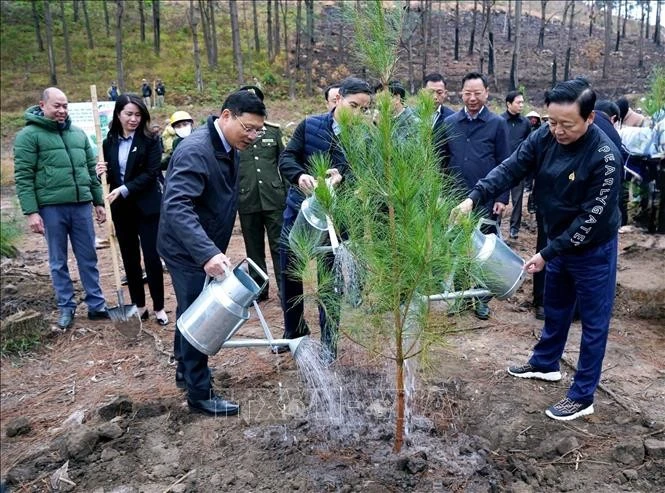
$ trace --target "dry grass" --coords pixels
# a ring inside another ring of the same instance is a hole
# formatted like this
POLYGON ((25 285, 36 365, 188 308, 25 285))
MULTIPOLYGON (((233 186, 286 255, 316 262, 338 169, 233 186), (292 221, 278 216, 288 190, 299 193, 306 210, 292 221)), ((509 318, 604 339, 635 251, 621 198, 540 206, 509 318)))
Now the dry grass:
POLYGON ((14 185, 14 163, 13 159, 3 157, 0 160, 0 186, 14 185))

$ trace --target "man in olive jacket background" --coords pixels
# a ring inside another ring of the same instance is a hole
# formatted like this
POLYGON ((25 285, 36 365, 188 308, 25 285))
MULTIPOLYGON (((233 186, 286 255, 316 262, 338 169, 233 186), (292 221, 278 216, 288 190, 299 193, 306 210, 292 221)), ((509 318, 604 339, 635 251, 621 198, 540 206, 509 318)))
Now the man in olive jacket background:
MULTIPOLYGON (((285 207, 286 189, 278 169, 279 156, 284 149, 282 132, 279 125, 265 121, 265 133, 244 151, 240 152, 240 186, 238 206, 239 217, 247 256, 255 262, 261 270, 267 273, 265 246, 265 235, 267 235, 276 280, 279 284, 280 272, 279 242, 283 223, 283 212, 285 207)), ((263 101, 264 97, 263 92, 256 86, 245 86, 240 89, 250 91, 263 101)), ((269 298, 269 288, 267 285, 257 300, 261 301, 269 298)), ((257 283, 262 284, 261 280, 255 276, 257 283)))
POLYGON ((102 224, 106 219, 101 185, 95 173, 96 159, 88 138, 82 129, 72 125, 68 113, 68 101, 66 95, 59 89, 53 87, 45 90, 38 106, 32 106, 25 112, 26 126, 17 135, 14 146, 16 191, 23 213, 27 216, 28 224, 32 232, 45 235, 47 243, 50 271, 60 313, 58 324, 63 330, 71 326, 77 305, 67 263, 69 238, 76 258, 80 276, 86 294, 85 299, 88 309, 88 319, 95 320, 109 318, 99 280, 91 202, 94 206, 97 221, 102 224))

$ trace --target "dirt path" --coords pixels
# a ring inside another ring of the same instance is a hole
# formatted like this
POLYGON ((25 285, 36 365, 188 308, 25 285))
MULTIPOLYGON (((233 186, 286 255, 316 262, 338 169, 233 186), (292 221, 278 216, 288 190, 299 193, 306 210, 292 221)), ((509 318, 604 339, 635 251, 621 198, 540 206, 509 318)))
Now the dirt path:
MULTIPOLYGON (((290 356, 275 356, 264 350, 223 350, 211 359, 217 390, 242 404, 240 417, 215 419, 189 414, 183 394, 174 386, 174 368, 169 359, 174 325, 163 328, 150 320, 137 341, 127 341, 108 324, 88 321, 82 304, 73 329, 66 332, 53 330, 38 353, 1 360, 1 476, 17 491, 49 491, 50 475, 68 460, 68 481, 60 481, 61 491, 127 492, 188 491, 424 491, 534 491, 657 491, 665 489, 665 364, 663 357, 665 346, 665 238, 634 233, 622 236, 618 296, 604 366, 601 389, 596 396, 596 415, 564 424, 545 418, 544 409, 564 395, 575 370, 563 363, 564 380, 553 385, 513 379, 504 372, 507 364, 526 360, 541 324, 533 318, 529 305, 531 289, 530 279, 512 301, 491 303, 493 318, 485 323, 465 314, 458 318, 445 346, 434 351, 430 367, 419 369, 415 413, 406 446, 400 455, 392 454, 393 418, 390 368, 343 339, 340 358, 333 368, 345 383, 345 395, 338 408, 345 411, 346 421, 333 426, 323 417, 306 412, 308 397, 290 356), (8 438, 7 433, 19 417, 27 420, 31 431, 8 438), (83 426, 62 424, 79 410, 84 416, 83 426)), ((44 240, 26 233, 21 244, 23 270, 48 275, 44 240)), ((282 333, 281 311, 276 296, 261 306, 275 336, 282 333)), ((114 303, 109 249, 99 250, 102 281, 109 303, 114 303)), ((38 300, 54 309, 48 284, 29 276, 29 293, 39 293, 38 300)), ((535 242, 532 233, 524 229, 514 247, 526 258, 535 242)), ((574 325, 564 359, 576 363, 580 328, 574 325)), ((237 230, 229 247, 232 258, 241 260, 244 248, 237 230)), ((255 317, 241 331, 244 336, 262 334, 255 317)), ((167 275, 167 307, 174 319, 175 302, 167 275)), ((2 190, 2 209, 12 207, 11 189, 2 190)), ((445 317, 445 304, 440 304, 434 316, 445 317)), ((46 314, 53 323, 55 310, 46 314)), ((77 279, 74 262, 70 270, 77 279)))

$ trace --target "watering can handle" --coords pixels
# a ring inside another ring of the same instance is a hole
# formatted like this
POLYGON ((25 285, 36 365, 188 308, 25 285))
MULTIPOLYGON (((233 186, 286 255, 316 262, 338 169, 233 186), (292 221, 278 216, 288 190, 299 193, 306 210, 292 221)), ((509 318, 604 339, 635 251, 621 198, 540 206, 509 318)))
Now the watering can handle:
POLYGON ((269 280, 269 276, 259 268, 257 264, 250 258, 247 258, 242 261, 241 261, 239 265, 243 263, 242 262, 246 261, 248 265, 252 267, 257 274, 263 279, 263 283, 260 287, 260 291, 262 291, 266 285, 267 285, 269 280))
POLYGON ((499 239, 502 239, 500 228, 498 221, 485 218, 481 218, 478 223, 476 227, 477 230, 480 231, 483 224, 484 225, 493 226, 496 230, 496 234, 499 239))
MULTIPOLYGON (((214 276, 211 276, 206 274, 206 277, 204 281, 203 288, 204 289, 207 287, 210 282, 210 281, 214 279, 214 276)), ((231 274, 231 270, 228 267, 224 266, 223 267, 223 268, 225 272, 225 276, 229 276, 231 274)))

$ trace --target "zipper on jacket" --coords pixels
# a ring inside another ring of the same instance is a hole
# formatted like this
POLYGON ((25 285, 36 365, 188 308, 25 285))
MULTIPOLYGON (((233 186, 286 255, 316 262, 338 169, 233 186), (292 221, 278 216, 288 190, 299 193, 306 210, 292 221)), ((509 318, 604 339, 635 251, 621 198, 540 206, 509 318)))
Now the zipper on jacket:
POLYGON ((63 136, 62 129, 58 128, 59 134, 60 136, 66 151, 66 153, 70 161, 72 172, 76 193, 76 203, 80 202, 80 197, 79 188, 76 177, 74 163, 68 147, 65 140, 63 136))

